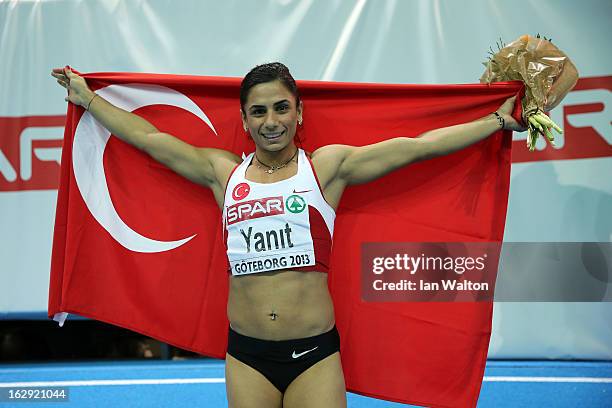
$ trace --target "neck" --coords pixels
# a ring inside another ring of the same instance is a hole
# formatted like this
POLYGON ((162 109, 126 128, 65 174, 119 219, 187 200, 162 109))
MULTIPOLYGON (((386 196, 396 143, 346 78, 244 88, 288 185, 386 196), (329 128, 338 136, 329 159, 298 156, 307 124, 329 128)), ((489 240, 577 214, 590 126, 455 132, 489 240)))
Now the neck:
POLYGON ((281 150, 277 151, 267 151, 263 149, 256 147, 256 155, 259 160, 267 165, 273 166, 277 166, 282 164, 286 162, 292 158, 297 151, 297 147, 292 143, 281 150))

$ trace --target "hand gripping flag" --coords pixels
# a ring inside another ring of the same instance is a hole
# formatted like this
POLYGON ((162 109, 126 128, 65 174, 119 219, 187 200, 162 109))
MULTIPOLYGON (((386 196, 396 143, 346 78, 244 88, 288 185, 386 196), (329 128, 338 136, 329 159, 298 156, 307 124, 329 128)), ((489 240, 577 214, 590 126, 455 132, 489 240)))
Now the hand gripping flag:
MULTIPOLYGON (((107 132, 83 108, 68 105, 53 244, 48 317, 72 313, 120 326, 186 349, 217 358, 225 358, 228 326, 226 307, 228 295, 227 263, 222 240, 221 214, 210 191, 183 178, 107 132)), ((392 302, 364 302, 360 292, 360 243, 365 242, 403 242, 502 241, 509 189, 511 132, 500 132, 457 153, 409 165, 373 182, 347 188, 337 211, 329 286, 334 303, 336 322, 341 338, 341 356, 348 391, 388 400, 437 407, 475 407, 481 387, 491 329, 492 303, 392 302)), ((496 110, 506 98, 523 91, 521 82, 486 85, 392 85, 297 81, 304 104, 304 123, 298 132, 300 144, 307 152, 332 143, 360 146, 399 136, 415 137, 429 130, 475 120, 496 110)), ((85 74, 88 84, 107 100, 152 122, 159 129, 196 146, 226 149, 240 155, 254 150, 254 145, 242 128, 239 113, 239 78, 113 73, 85 74)))

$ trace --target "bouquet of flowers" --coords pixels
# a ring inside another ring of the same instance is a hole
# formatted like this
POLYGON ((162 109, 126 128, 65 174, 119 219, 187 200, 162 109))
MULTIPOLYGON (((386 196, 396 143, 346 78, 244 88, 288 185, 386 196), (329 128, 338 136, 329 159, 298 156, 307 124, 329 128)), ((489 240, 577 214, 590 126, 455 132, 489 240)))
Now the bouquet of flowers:
POLYGON ((503 81, 520 80, 524 82, 526 87, 526 93, 522 101, 523 113, 523 119, 528 128, 527 146, 530 151, 534 150, 536 141, 539 133, 554 145, 554 139, 551 129, 555 129, 559 134, 563 131, 544 113, 555 108, 575 85, 578 79, 578 73, 574 65, 567 56, 547 39, 539 35, 535 37, 524 35, 507 45, 499 43, 497 52, 490 51, 491 57, 484 64, 486 68, 480 79, 480 83, 487 83, 503 81))

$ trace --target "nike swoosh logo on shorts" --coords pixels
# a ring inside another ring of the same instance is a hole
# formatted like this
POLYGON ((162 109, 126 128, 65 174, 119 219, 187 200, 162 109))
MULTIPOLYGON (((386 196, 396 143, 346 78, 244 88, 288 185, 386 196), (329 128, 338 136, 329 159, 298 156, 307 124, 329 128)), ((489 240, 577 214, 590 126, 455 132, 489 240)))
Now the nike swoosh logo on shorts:
POLYGON ((296 353, 294 350, 292 356, 294 359, 297 358, 318 348, 318 346, 315 347, 315 348, 299 353, 296 354, 296 353))
POLYGON ((312 189, 306 190, 296 191, 294 188, 293 192, 294 194, 305 193, 312 191, 312 189))

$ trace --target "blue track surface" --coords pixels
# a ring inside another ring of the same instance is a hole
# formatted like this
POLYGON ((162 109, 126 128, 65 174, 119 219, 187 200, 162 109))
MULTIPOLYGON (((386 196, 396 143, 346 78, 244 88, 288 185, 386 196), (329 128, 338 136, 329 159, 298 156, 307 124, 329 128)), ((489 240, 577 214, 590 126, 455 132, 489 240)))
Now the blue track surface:
MULTIPOLYGON (((0 387, 4 388, 30 385, 51 386, 64 385, 69 387, 69 402, 57 403, 44 403, 43 407, 93 407, 107 405, 113 408, 134 407, 183 407, 190 406, 213 407, 226 407, 224 376, 224 361, 203 359, 184 361, 100 362, 78 363, 14 364, 0 365, 0 387), (56 384, 59 380, 72 382, 56 384)), ((478 407, 612 407, 612 362, 554 362, 488 361, 478 407)), ((358 408, 406 407, 406 405, 383 401, 348 393, 348 406, 358 408)), ((41 407, 40 403, 16 403, 0 402, 0 408, 9 406, 26 407, 41 407)))

